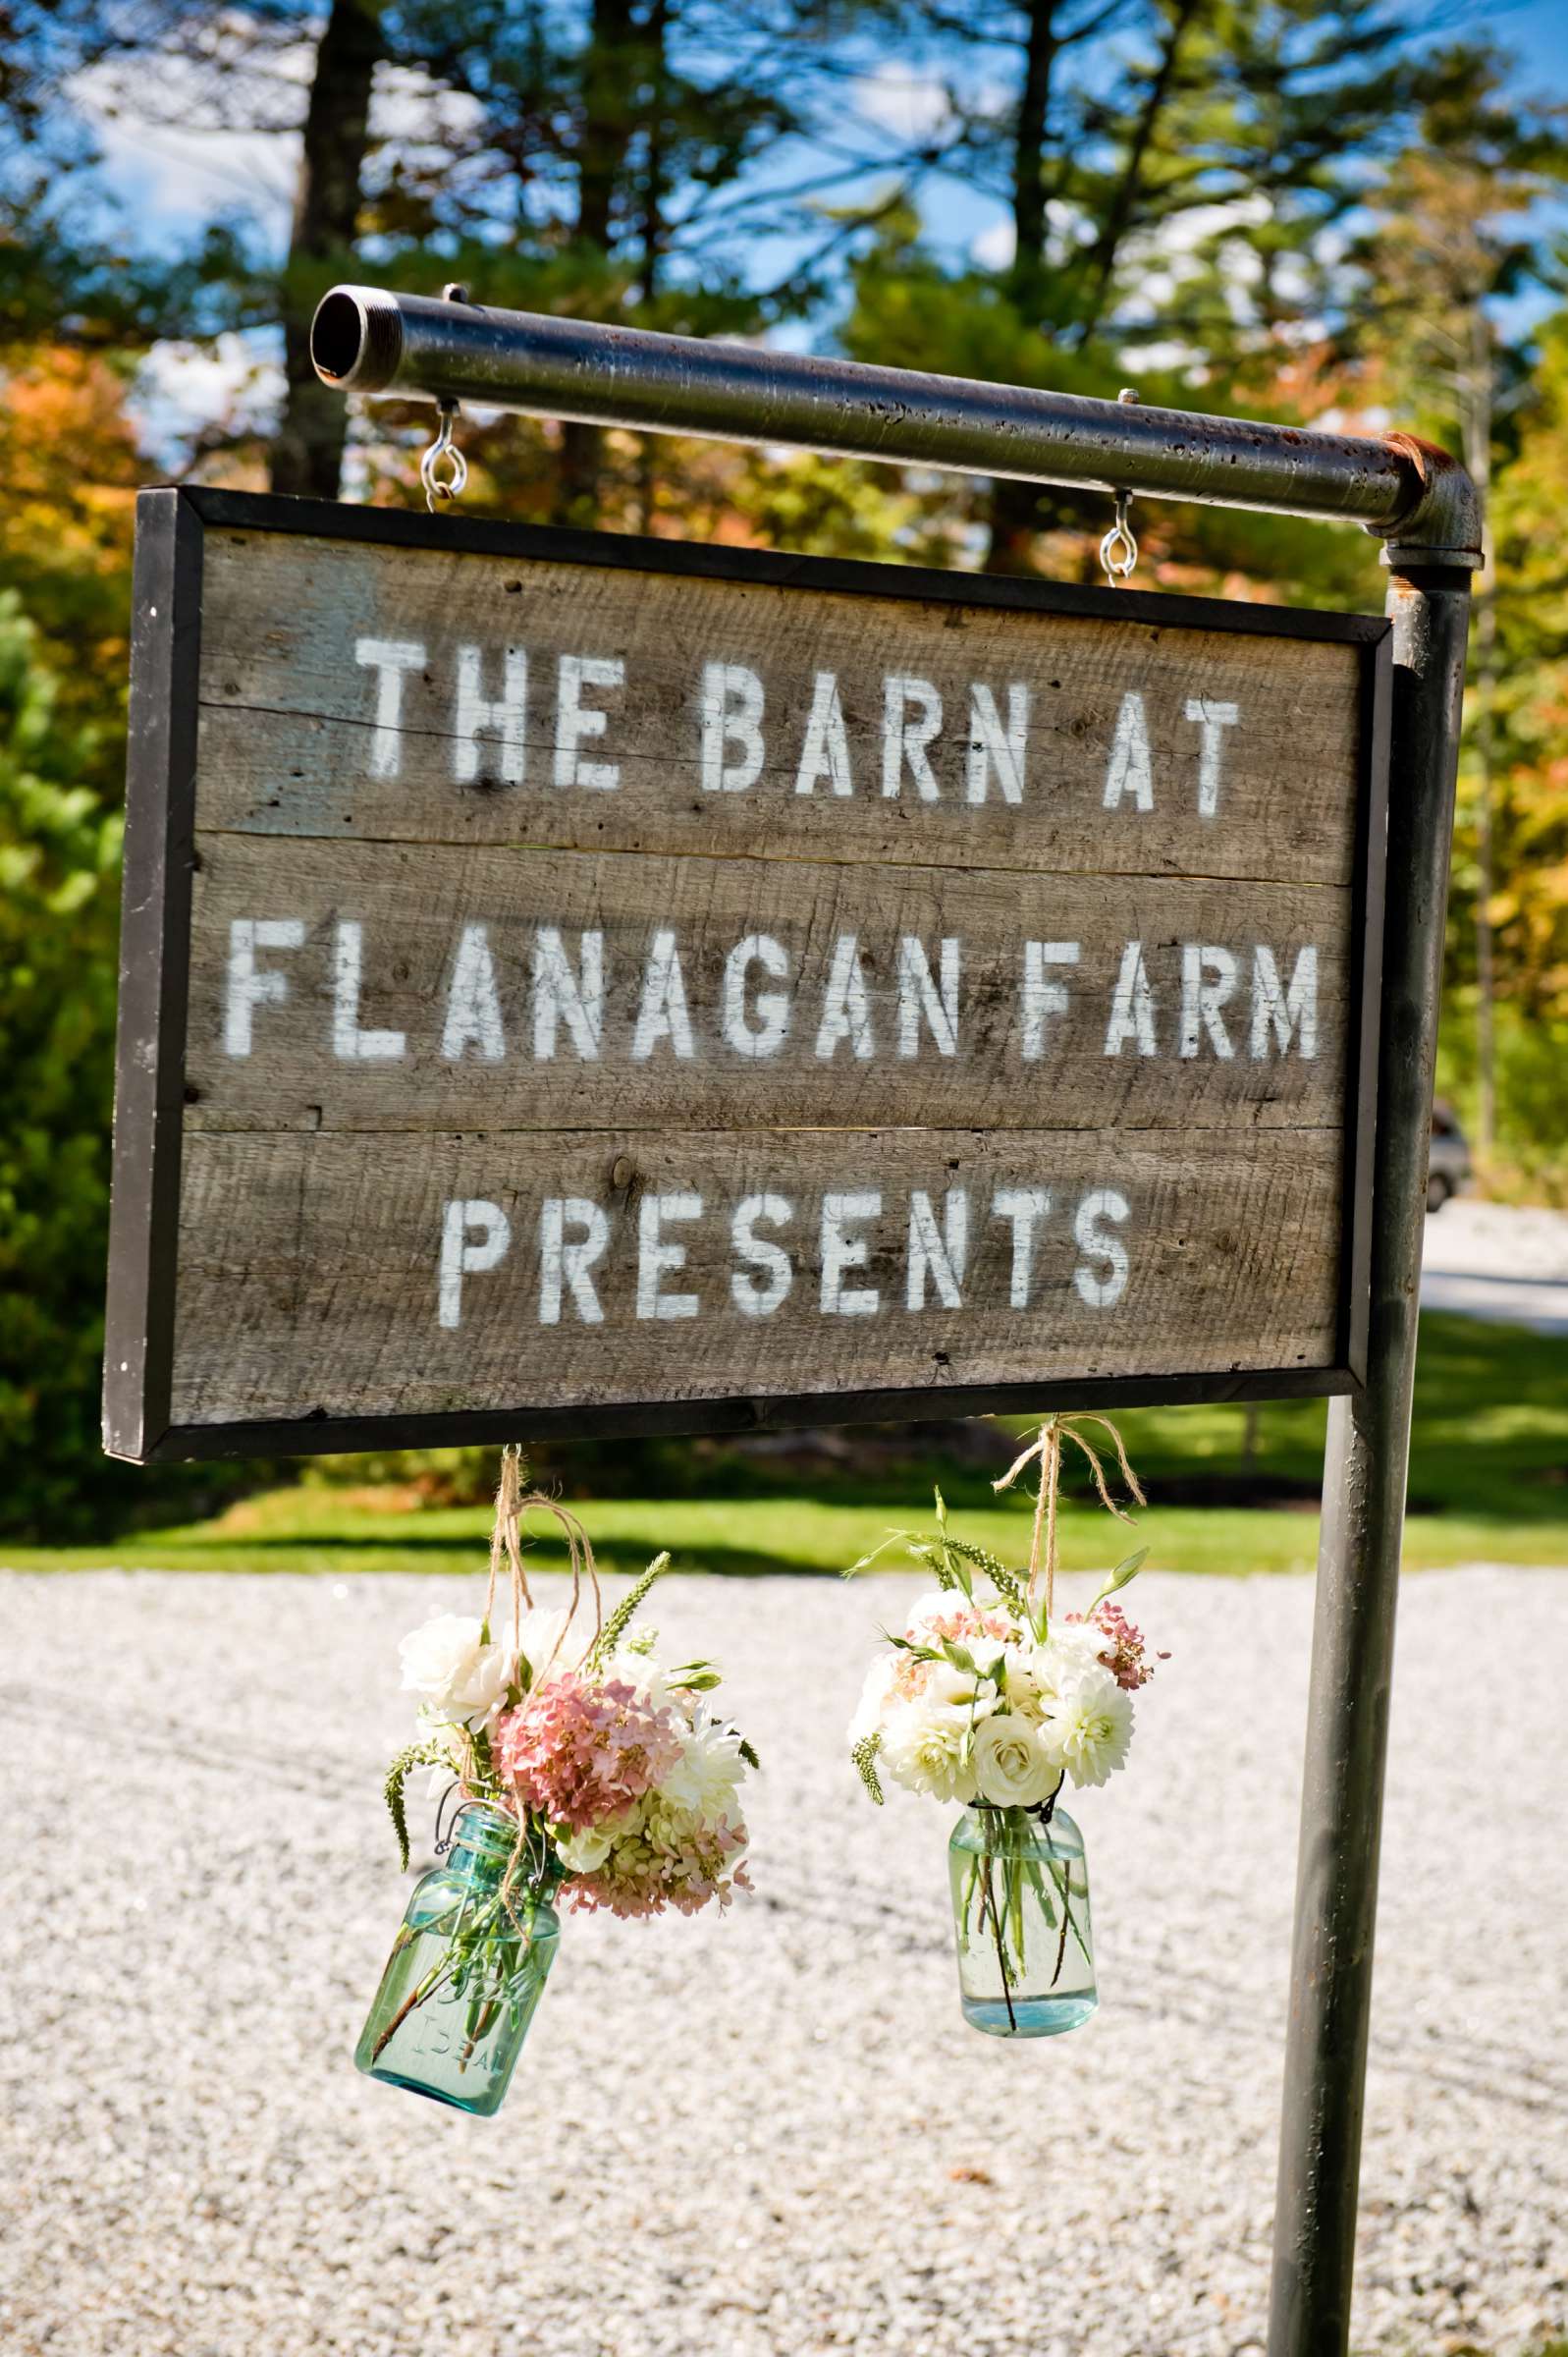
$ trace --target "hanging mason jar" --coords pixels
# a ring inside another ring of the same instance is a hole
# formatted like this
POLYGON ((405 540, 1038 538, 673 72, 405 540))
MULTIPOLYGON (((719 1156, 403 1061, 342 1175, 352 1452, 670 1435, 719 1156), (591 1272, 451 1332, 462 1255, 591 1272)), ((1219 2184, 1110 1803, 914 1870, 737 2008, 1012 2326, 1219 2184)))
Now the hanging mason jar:
POLYGON ((560 1925, 551 1903, 565 1873, 554 1853, 516 1858, 518 1820, 497 1808, 469 1803, 460 1810, 447 1858, 420 1879, 412 1894, 353 2056, 358 2070, 472 2113, 490 2115, 501 2106, 556 1953, 560 1925))
POLYGON ((1005 1808, 976 1802, 959 1819, 949 1842, 949 1864, 962 2009, 972 2027, 1000 2038, 1058 2035, 1081 2025, 1097 2008, 1086 1859, 1079 1827, 1060 1807, 1005 1808))

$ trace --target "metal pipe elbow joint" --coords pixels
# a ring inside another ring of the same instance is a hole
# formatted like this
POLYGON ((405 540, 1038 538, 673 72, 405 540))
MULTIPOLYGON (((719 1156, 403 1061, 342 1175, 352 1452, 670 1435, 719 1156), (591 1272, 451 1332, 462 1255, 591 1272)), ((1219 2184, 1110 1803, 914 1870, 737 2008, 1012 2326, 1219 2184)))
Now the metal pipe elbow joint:
POLYGON ((1484 565, 1485 513, 1481 495, 1465 466, 1443 448, 1402 431, 1391 431, 1383 437, 1386 446, 1409 466, 1417 493, 1413 505, 1380 530, 1386 561, 1395 572, 1425 566, 1476 572, 1484 565))

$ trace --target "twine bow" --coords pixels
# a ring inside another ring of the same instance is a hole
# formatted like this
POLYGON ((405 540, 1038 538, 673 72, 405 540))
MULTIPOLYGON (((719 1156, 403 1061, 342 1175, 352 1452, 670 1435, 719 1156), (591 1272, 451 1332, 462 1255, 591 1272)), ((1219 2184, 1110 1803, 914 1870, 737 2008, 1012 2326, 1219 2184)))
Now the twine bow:
POLYGON ((1047 1624, 1052 1614, 1057 1555, 1057 1518, 1062 1443, 1070 1439, 1087 1458, 1101 1504, 1117 1518, 1129 1523, 1132 1517, 1111 1499, 1100 1453, 1081 1429, 1086 1422, 1102 1426, 1111 1436, 1120 1472, 1133 1499, 1142 1507, 1148 1504, 1130 1464, 1117 1427, 1104 1414, 1057 1415, 1049 1418, 1030 1444, 992 1487, 999 1493, 1010 1487, 1032 1462, 1039 1462, 1041 1470, 1033 1522, 1026 1596, 1032 1608, 1043 1569, 1047 1624))

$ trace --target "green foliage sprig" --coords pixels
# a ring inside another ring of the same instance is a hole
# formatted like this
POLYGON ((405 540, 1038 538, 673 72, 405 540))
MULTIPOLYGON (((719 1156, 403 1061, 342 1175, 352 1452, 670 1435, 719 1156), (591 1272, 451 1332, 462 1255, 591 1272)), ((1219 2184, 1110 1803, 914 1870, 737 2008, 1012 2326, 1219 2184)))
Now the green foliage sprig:
POLYGON ((612 1655, 655 1584, 670 1565, 670 1553, 666 1551, 658 1555, 609 1617, 584 1662, 584 1671, 590 1672, 599 1670, 612 1655))
POLYGON ((384 1793, 399 1846, 401 1869, 407 1871, 410 1851, 406 1815, 406 1785, 408 1777, 417 1767, 450 1765, 450 1755, 431 1739, 425 1738, 410 1744, 393 1760, 385 1782, 384 1793))

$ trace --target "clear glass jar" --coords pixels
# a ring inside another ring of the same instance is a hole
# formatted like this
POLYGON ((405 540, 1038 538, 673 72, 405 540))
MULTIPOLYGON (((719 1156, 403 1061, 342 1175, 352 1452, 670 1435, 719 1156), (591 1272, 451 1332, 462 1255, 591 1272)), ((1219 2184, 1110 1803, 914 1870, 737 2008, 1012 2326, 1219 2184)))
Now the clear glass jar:
POLYGON ((988 2035, 1036 2038, 1063 2033, 1087 2021, 1097 2005, 1086 1860, 1081 1833, 1064 1809, 1000 1808, 978 1803, 964 1812, 950 1836, 949 1866, 962 2009, 967 2022, 988 2035))
POLYGON ((556 1857, 519 1859, 509 1889, 504 1889, 518 1835, 516 1821, 498 1809, 470 1803, 460 1811, 449 1855, 416 1884, 353 2056, 358 2070, 475 2114, 492 2115, 501 2106, 556 1953, 560 1926, 551 1902, 563 1877, 556 1857))

